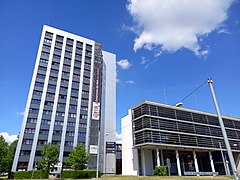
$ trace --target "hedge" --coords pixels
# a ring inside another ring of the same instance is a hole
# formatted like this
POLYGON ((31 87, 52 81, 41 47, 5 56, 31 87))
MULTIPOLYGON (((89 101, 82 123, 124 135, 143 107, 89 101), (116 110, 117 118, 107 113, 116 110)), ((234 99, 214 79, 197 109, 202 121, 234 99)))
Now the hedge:
POLYGON ((165 166, 156 166, 153 172, 154 175, 161 176, 167 176, 167 167, 165 166))
MULTIPOLYGON (((14 172, 12 175, 13 178, 16 179, 31 179, 32 175, 32 171, 16 171, 18 172, 14 172)), ((39 179, 43 178, 44 179, 48 179, 49 176, 48 173, 44 172, 40 170, 35 170, 33 174, 33 179, 39 179)))
MULTIPOLYGON (((78 179, 95 178, 96 176, 96 171, 90 170, 63 170, 61 174, 61 178, 65 178, 78 179)), ((98 173, 99 175, 100 178, 100 172, 98 173)))

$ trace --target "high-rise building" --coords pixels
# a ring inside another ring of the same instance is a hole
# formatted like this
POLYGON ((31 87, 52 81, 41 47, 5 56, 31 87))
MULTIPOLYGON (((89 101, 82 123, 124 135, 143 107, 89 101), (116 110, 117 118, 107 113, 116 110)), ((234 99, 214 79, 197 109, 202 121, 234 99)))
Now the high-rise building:
MULTIPOLYGON (((97 155, 99 150, 100 154, 99 161, 99 167, 100 171, 110 173, 115 173, 115 154, 105 153, 105 146, 106 142, 115 142, 116 113, 116 55, 102 50, 102 44, 86 38, 51 27, 44 25, 41 37, 27 102, 25 112, 12 168, 12 171, 25 170, 32 170, 34 166, 41 158, 41 151, 45 143, 50 143, 58 145, 59 149, 59 161, 63 163, 76 144, 84 144, 87 152, 90 156, 87 169, 97 169, 97 155), (104 163, 104 161, 110 162, 112 163, 104 163), (100 140, 99 137, 99 128, 100 130, 100 140)), ((60 167, 57 171, 61 171, 60 167)))
MULTIPOLYGON (((169 173, 172 175, 218 175, 216 174, 225 175, 232 172, 230 168, 229 159, 226 152, 226 146, 224 142, 223 136, 217 115, 215 114, 168 105, 147 101, 145 101, 129 109, 128 115, 122 118, 122 175, 152 175, 154 168, 161 165, 169 167, 169 173)), ((239 174, 240 172, 240 129, 240 119, 235 117, 226 116, 222 116, 223 121, 239 174)))

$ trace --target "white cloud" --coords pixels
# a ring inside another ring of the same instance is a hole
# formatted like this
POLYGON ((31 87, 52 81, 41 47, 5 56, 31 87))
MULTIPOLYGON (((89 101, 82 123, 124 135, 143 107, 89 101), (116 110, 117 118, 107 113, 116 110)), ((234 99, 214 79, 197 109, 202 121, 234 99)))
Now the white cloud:
POLYGON ((18 135, 9 135, 9 133, 5 132, 1 132, 0 135, 2 135, 7 143, 10 144, 15 140, 16 140, 18 135))
POLYGON ((23 116, 25 112, 23 111, 21 112, 16 112, 16 116, 17 115, 23 116))
POLYGON ((125 84, 131 84, 129 85, 135 84, 135 81, 131 80, 129 80, 125 82, 127 83, 125 84))
POLYGON ((141 48, 144 48, 150 50, 158 50, 158 52, 170 52, 172 53, 182 48, 188 49, 192 51, 197 55, 202 55, 202 50, 199 44, 199 38, 204 37, 215 30, 217 30, 227 18, 227 12, 234 0, 170 0, 129 0, 129 4, 127 6, 128 11, 132 16, 135 23, 133 27, 138 30, 134 32, 139 36, 135 39, 134 46, 135 51, 141 48))
POLYGON ((145 64, 149 62, 149 58, 148 60, 147 58, 143 56, 142 58, 141 56, 141 60, 140 64, 144 65, 145 64))
POLYGON ((116 131, 116 142, 118 143, 122 143, 122 134, 118 134, 116 131))
POLYGON ((122 68, 120 69, 125 69, 123 70, 128 69, 131 68, 129 67, 133 65, 126 59, 124 59, 119 61, 118 60, 117 65, 118 65, 122 68))

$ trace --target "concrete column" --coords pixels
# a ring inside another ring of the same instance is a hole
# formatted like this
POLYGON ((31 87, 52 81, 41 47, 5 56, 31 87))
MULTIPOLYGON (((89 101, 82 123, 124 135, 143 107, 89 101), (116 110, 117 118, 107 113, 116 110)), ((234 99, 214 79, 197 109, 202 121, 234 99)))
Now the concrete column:
POLYGON ((213 161, 212 156, 210 151, 209 150, 209 155, 210 161, 212 172, 215 172, 214 162, 213 161))
POLYGON ((143 176, 146 176, 146 168, 145 155, 144 149, 141 149, 141 154, 142 158, 141 156, 142 162, 142 170, 143 176))
POLYGON ((180 177, 181 175, 181 169, 179 155, 177 148, 175 151, 177 164, 178 174, 180 177))
POLYGON ((163 150, 162 149, 160 150, 161 156, 161 165, 165 166, 164 165, 163 152, 163 150))
POLYGON ((156 152, 157 162, 157 166, 160 166, 160 162, 159 149, 157 147, 156 152))
MULTIPOLYGON (((199 173, 199 169, 197 160, 196 153, 197 152, 193 151, 193 156, 195 167, 196 172, 199 173)), ((199 175, 200 174, 196 175, 199 176, 199 175)))

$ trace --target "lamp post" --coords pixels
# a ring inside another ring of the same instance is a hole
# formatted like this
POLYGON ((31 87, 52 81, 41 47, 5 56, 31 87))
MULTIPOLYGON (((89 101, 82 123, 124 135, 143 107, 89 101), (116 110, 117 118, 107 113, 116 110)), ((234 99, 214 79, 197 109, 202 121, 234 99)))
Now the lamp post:
POLYGON ((234 178, 234 180, 239 180, 236 167, 233 156, 231 149, 226 132, 225 128, 220 112, 216 98, 213 87, 212 83, 213 83, 212 79, 210 78, 209 77, 208 82, 209 86, 211 91, 213 100, 215 105, 215 107, 217 114, 221 129, 224 139, 224 140, 228 154, 228 155, 230 162, 234 178))

